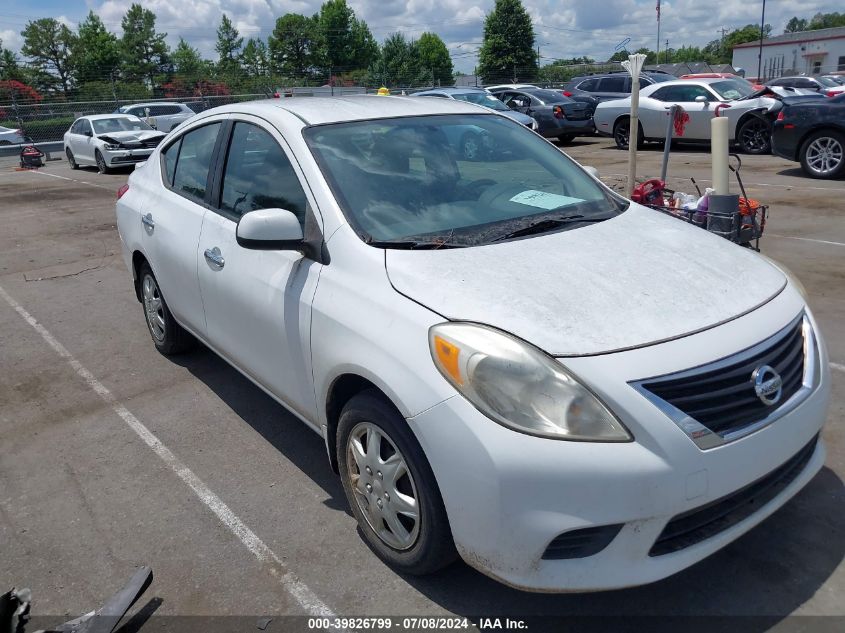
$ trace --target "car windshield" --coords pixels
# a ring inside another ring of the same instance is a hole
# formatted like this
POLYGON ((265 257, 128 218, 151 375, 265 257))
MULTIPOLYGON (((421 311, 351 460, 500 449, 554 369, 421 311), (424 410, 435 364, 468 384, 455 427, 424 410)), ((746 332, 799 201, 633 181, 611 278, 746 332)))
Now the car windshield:
POLYGON ((95 134, 106 134, 125 131, 139 131, 152 130, 153 128, 139 118, 133 117, 112 117, 114 118, 96 119, 91 121, 95 134))
POLYGON ((840 85, 833 80, 827 77, 818 77, 814 78, 824 87, 837 87, 840 85))
POLYGON ((614 217, 627 207, 627 202, 605 189, 558 149, 523 126, 497 115, 433 115, 313 126, 305 130, 306 139, 347 219, 365 241, 389 247, 385 242, 409 244, 440 242, 452 246, 471 246, 492 242, 514 231, 539 224, 553 230, 583 226, 583 222, 594 222, 614 217))
POLYGON ((508 107, 504 105, 501 101, 491 94, 480 92, 469 92, 467 93, 459 93, 453 94, 454 99, 468 102, 479 105, 498 111, 509 111, 508 107))
POLYGON ((731 100, 746 98, 754 92, 753 86, 747 81, 739 79, 726 79, 726 80, 714 82, 710 84, 710 88, 716 92, 722 99, 731 100))
POLYGON ((647 72, 644 76, 656 83, 668 81, 676 79, 674 76, 667 73, 656 73, 652 74, 647 72))
POLYGON ((525 89, 522 91, 541 100, 545 104, 571 103, 573 100, 565 96, 562 93, 550 90, 538 89, 525 89))

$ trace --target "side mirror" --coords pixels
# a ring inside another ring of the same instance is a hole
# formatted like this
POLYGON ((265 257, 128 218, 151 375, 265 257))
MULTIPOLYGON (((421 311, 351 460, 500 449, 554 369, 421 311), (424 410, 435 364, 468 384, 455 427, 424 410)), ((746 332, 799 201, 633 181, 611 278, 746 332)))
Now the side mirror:
POLYGON ((708 103, 709 99, 705 96, 704 95, 700 95, 695 97, 694 101, 697 103, 708 103))
POLYGON ((260 250, 301 250, 303 246, 303 233, 298 219, 292 212, 282 209, 263 209, 249 212, 242 216, 236 227, 236 239, 239 245, 247 249, 260 250))
POLYGON ((87 130, 83 132, 84 136, 88 137, 92 137, 93 135, 92 131, 91 130, 87 130))
POLYGON ((593 166, 582 166, 583 169, 590 175, 597 180, 600 180, 600 178, 598 170, 593 166))

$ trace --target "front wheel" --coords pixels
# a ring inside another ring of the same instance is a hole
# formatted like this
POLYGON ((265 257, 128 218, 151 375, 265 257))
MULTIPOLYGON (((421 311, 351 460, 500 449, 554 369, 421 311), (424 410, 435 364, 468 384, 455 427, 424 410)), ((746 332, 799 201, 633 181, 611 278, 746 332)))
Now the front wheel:
POLYGON ((832 130, 823 130, 810 135, 802 145, 799 156, 803 170, 809 177, 822 179, 836 178, 845 174, 845 135, 832 130))
MULTIPOLYGON (((618 149, 626 150, 629 148, 630 128, 630 118, 623 118, 616 122, 613 131, 613 136, 618 149)), ((644 142, 642 125, 638 123, 637 150, 644 148, 644 142)))
POLYGON ((339 422, 336 447, 343 488, 361 532, 370 548, 384 561, 401 572, 416 575, 432 573, 450 564, 457 557, 444 505, 430 465, 406 421, 389 401, 375 390, 363 392, 353 397, 342 410, 339 422))
POLYGON ((96 164, 98 169, 99 173, 104 174, 109 173, 110 169, 106 163, 104 158, 99 150, 96 150, 95 155, 96 164))
POLYGON ((767 122, 760 118, 755 116, 751 116, 742 123, 737 132, 737 139, 741 150, 745 153, 754 155, 767 154, 771 153, 771 129, 767 122))
POLYGON ((79 165, 76 162, 73 154, 70 148, 66 148, 66 155, 68 163, 71 170, 75 170, 79 169, 79 165))

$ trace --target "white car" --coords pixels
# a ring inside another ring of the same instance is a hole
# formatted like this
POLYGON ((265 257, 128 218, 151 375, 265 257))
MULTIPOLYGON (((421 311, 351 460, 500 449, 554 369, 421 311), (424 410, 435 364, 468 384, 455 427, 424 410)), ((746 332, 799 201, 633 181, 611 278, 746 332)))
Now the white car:
POLYGON ((116 112, 132 115, 147 121, 156 129, 163 132, 168 132, 183 122, 195 116, 195 112, 185 104, 177 102, 150 102, 121 106, 116 112))
MULTIPOLYGON (((655 84, 641 89, 639 95, 639 119, 640 125, 638 144, 648 141, 664 141, 666 134, 668 108, 675 104, 680 104, 689 116, 683 135, 674 138, 690 141, 709 142, 711 135, 711 120, 715 114, 716 107, 722 104, 729 106, 722 109, 720 115, 727 117, 730 122, 730 140, 736 142, 746 154, 765 154, 771 152, 770 123, 764 115, 775 103, 774 98, 763 96, 757 97, 748 82, 721 78, 704 79, 669 81, 655 84)), ((629 135, 631 102, 629 98, 605 101, 599 104, 593 117, 598 133, 613 137, 618 147, 627 148, 629 135)))
POLYGON ((26 138, 23 134, 22 130, 0 126, 0 145, 11 145, 22 144, 26 142, 26 138))
POLYGON ((403 572, 419 574, 442 568, 458 555, 475 568, 512 586, 539 591, 585 591, 642 584, 674 574, 724 547, 777 510, 813 478, 825 461, 825 445, 819 434, 827 414, 830 380, 825 344, 799 285, 785 270, 754 251, 619 197, 546 140, 513 121, 458 100, 363 96, 334 98, 301 98, 234 104, 205 111, 169 136, 118 192, 116 214, 123 252, 153 343, 163 355, 184 351, 195 338, 212 349, 321 436, 365 539, 381 558, 403 572), (447 127, 482 127, 501 150, 489 158, 458 160, 447 127))
POLYGON ((70 169, 77 169, 82 165, 95 165, 101 173, 106 173, 113 168, 131 165, 147 160, 153 150, 164 137, 164 133, 155 130, 139 118, 131 115, 108 114, 84 116, 76 120, 64 135, 64 150, 70 169))

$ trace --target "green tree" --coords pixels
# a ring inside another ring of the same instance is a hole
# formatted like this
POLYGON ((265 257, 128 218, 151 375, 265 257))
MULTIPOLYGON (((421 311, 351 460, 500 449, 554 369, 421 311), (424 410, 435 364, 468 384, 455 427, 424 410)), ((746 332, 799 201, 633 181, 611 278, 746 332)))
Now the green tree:
POLYGON ((268 72, 268 49, 266 44, 259 38, 249 38, 241 54, 241 63, 248 76, 252 78, 266 76, 268 72))
POLYGON ((783 33, 790 33, 803 31, 807 30, 808 24, 808 20, 802 18, 800 19, 797 17, 793 17, 788 21, 783 33))
POLYGON ((113 74, 120 67, 120 45, 115 35, 108 31, 99 17, 91 10, 84 21, 79 24, 76 44, 73 51, 77 78, 80 83, 101 80, 107 81, 113 78, 113 74))
POLYGON ((537 73, 537 60, 534 48, 534 33, 530 17, 522 4, 521 0, 496 0, 494 8, 485 18, 483 43, 479 55, 479 73, 487 82, 506 80, 523 81, 533 79, 537 73))
POLYGON ((317 16, 309 17, 299 14, 285 14, 277 19, 273 31, 268 38, 267 51, 268 61, 272 72, 295 78, 303 78, 312 74, 318 64, 321 48, 321 40, 319 26, 319 20, 317 16))
POLYGON ((65 25, 52 18, 42 18, 28 22, 22 33, 25 41, 21 49, 22 54, 29 59, 43 83, 48 84, 52 83, 60 86, 66 96, 70 90, 73 82, 73 57, 72 52, 76 42, 76 35, 65 25))
POLYGON ((9 81, 23 81, 24 77, 24 73, 20 67, 17 56, 12 50, 4 48, 2 44, 2 40, 0 40, 0 80, 9 81))
POLYGON ((353 18, 350 28, 350 52, 348 62, 354 71, 368 68, 372 62, 378 58, 379 52, 379 47, 366 22, 357 18, 353 18))
POLYGON ((394 33, 387 37, 382 45, 378 59, 371 66, 370 74, 375 81, 383 85, 398 86, 406 87, 421 83, 431 83, 431 76, 429 72, 421 68, 419 51, 415 41, 407 40, 402 33, 394 33))
POLYGON ((243 38, 225 13, 222 16, 220 25, 217 30, 217 42, 215 48, 219 56, 217 65, 221 74, 228 77, 234 76, 240 68, 239 59, 240 53, 243 43, 243 38))
POLYGON ((453 81, 453 65, 446 46, 442 39, 434 33, 424 32, 416 43, 417 51, 421 67, 431 73, 434 83, 440 85, 451 85, 453 81))
POLYGON ((211 62, 202 58, 200 52, 195 48, 189 45, 181 36, 179 42, 171 55, 171 60, 173 67, 174 74, 188 84, 193 84, 208 77, 211 73, 211 62))
POLYGON ((121 41, 122 67, 126 76, 131 80, 148 82, 151 88, 155 88, 158 78, 169 69, 169 51, 165 40, 167 33, 157 33, 155 28, 156 16, 152 11, 144 8, 139 4, 133 3, 127 11, 121 22, 123 33, 121 41))
POLYGON ((321 63, 325 72, 330 75, 346 73, 365 68, 376 59, 379 53, 378 47, 366 23, 356 18, 354 12, 347 4, 346 0, 329 0, 322 5, 317 18, 322 46, 321 63))
POLYGON ((810 21, 808 25, 808 30, 812 30, 845 26, 845 14, 836 12, 831 13, 816 13, 810 21))

